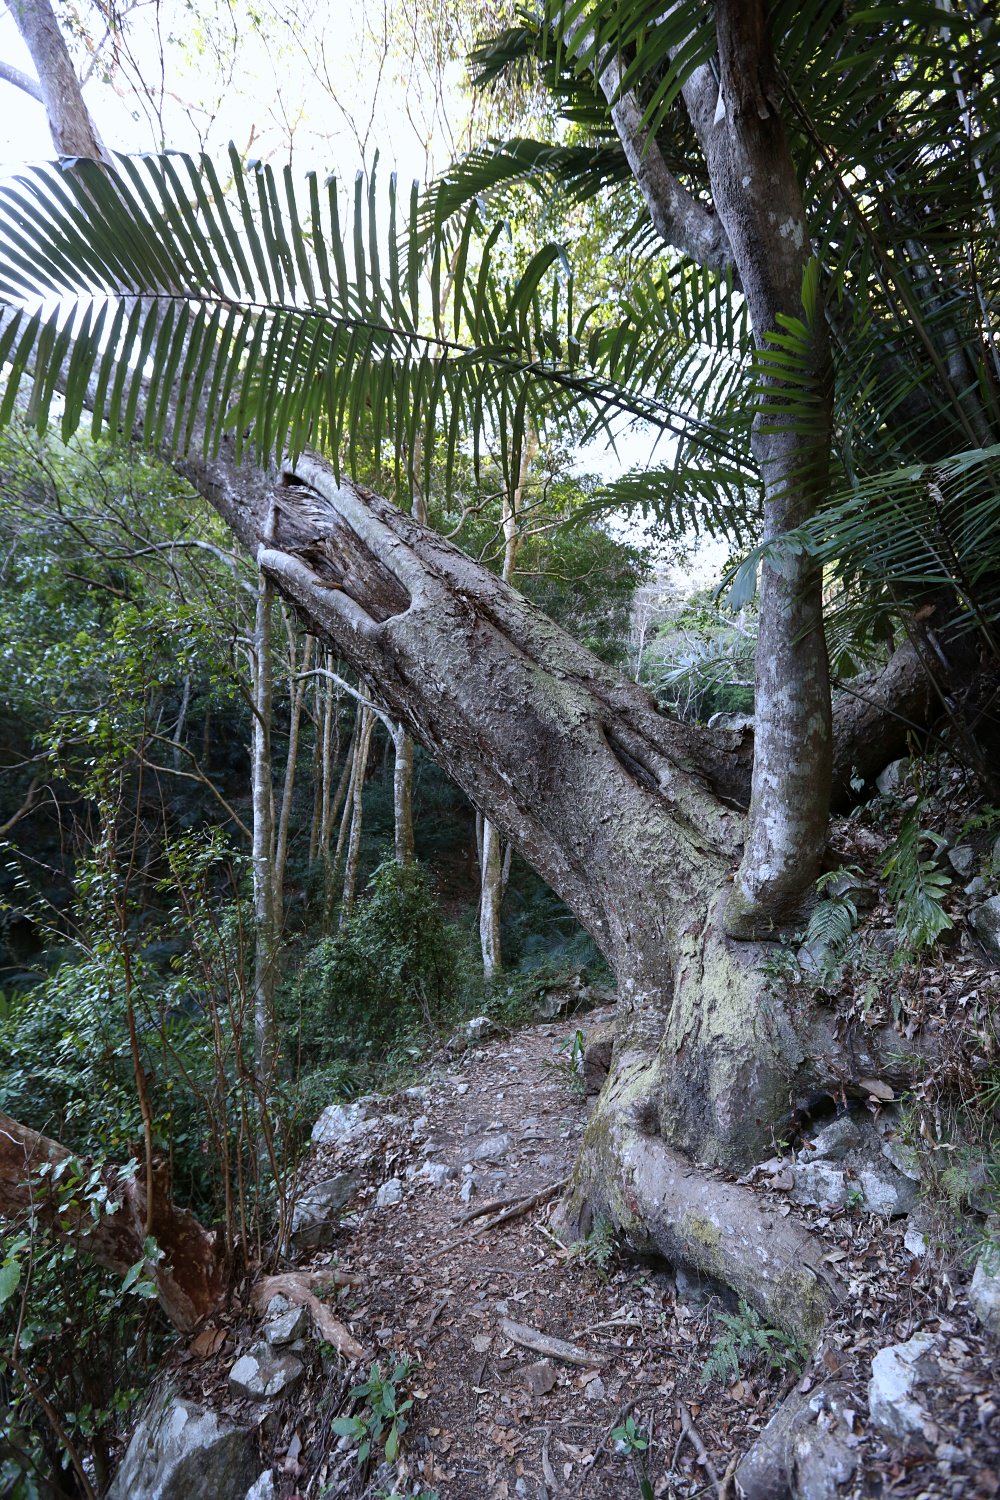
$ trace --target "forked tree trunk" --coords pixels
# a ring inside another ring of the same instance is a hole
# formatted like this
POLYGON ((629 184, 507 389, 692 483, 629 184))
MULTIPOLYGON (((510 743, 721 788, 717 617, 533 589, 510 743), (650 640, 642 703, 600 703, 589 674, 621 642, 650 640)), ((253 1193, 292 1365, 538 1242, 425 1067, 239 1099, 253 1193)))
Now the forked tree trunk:
POLYGON ((160 1263, 146 1262, 146 1272, 154 1283, 161 1307, 175 1328, 186 1332, 221 1306, 229 1284, 220 1236, 203 1228, 188 1211, 172 1205, 165 1176, 154 1166, 151 1211, 146 1183, 141 1176, 122 1182, 118 1168, 108 1166, 103 1175, 115 1213, 103 1212, 95 1222, 84 1202, 69 1208, 51 1174, 75 1158, 67 1148, 0 1113, 0 1219, 12 1220, 32 1210, 43 1227, 92 1254, 99 1264, 121 1275, 145 1257, 147 1214, 151 1220, 151 1232, 164 1256, 160 1263), (38 1175, 44 1165, 47 1175, 38 1175))
POLYGON ((657 1119, 663 1140, 703 1160, 743 1163, 769 1144, 771 1123, 788 1108, 789 1094, 827 1078, 843 1052, 809 1020, 791 1016, 760 970, 764 949, 726 937, 722 915, 742 846, 747 769, 745 748, 732 733, 710 734, 663 718, 642 690, 596 659, 506 584, 381 498, 335 477, 327 463, 310 455, 274 482, 249 467, 240 470, 223 456, 210 464, 190 457, 181 468, 225 517, 308 627, 361 675, 509 840, 550 883, 594 937, 619 977, 622 1015, 616 1069, 593 1131, 609 1111, 624 1119, 637 1103, 657 1119), (263 528, 274 500, 274 538, 263 528))

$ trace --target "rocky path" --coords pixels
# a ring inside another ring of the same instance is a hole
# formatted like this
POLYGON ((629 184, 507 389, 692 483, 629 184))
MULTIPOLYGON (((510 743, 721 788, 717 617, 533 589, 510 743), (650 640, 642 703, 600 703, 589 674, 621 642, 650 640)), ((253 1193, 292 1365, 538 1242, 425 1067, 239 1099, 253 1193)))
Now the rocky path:
POLYGON ((813 1205, 790 1202, 789 1185, 810 1182, 828 1150, 823 1191, 855 1181, 844 1119, 798 1154, 753 1173, 753 1185, 776 1214, 798 1213, 818 1238, 849 1292, 841 1313, 804 1369, 771 1340, 728 1367, 720 1354, 726 1314, 740 1330, 740 1311, 730 1294, 662 1264, 645 1266, 621 1254, 600 1224, 585 1246, 562 1247, 547 1226, 552 1199, 571 1167, 589 1110, 572 1067, 572 1039, 596 1036, 611 1010, 599 1010, 503 1035, 473 1025, 467 1047, 444 1058, 420 1087, 328 1109, 320 1119, 299 1186, 296 1262, 365 1352, 353 1365, 308 1335, 267 1353, 272 1332, 289 1318, 275 1306, 263 1330, 248 1295, 226 1328, 200 1335, 204 1348, 181 1355, 174 1373, 181 1394, 215 1408, 254 1436, 254 1463, 263 1469, 252 1500, 379 1500, 418 1494, 425 1500, 615 1500, 736 1496, 736 1467, 787 1397, 752 1466, 738 1471, 749 1500, 778 1500, 787 1492, 771 1461, 775 1451, 795 1474, 795 1494, 818 1500, 863 1496, 988 1497, 1000 1493, 996 1362, 967 1301, 968 1274, 944 1263, 905 1217, 860 1211, 854 1201, 813 1205), (404 1365, 399 1391, 412 1397, 399 1453, 383 1453, 385 1432, 365 1465, 343 1423, 366 1409, 349 1395, 375 1363, 384 1375, 404 1365), (703 1382, 706 1360, 715 1362, 716 1376, 703 1382))

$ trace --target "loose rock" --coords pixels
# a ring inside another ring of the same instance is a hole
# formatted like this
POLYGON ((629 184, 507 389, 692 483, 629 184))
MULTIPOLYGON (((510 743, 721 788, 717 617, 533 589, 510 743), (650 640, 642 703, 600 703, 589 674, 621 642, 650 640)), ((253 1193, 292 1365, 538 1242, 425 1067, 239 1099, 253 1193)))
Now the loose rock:
POLYGON ((267 1343, 257 1345, 237 1360, 230 1373, 229 1384, 235 1394, 259 1401, 290 1394, 300 1383, 304 1374, 304 1367, 301 1361, 292 1354, 275 1352, 267 1343))
POLYGON ((980 1255, 976 1263, 969 1294, 971 1304, 977 1316, 987 1331, 996 1338, 1000 1338, 1000 1254, 994 1250, 980 1255))
POLYGON ((472 1154, 472 1161, 500 1161, 509 1153, 512 1144, 510 1136, 505 1133, 486 1137, 475 1149, 472 1154))
POLYGON ((135 1430, 123 1460, 109 1490, 107 1500, 242 1500, 259 1469, 259 1460, 251 1433, 195 1403, 175 1397, 168 1390, 155 1397, 135 1430))
POLYGON ((553 1389, 556 1383, 556 1372, 552 1364, 548 1360, 543 1360, 527 1366, 521 1372, 524 1382, 531 1394, 537 1397, 546 1394, 553 1389))
POLYGON ((976 934, 986 950, 989 957, 995 962, 1000 962, 1000 895, 992 897, 971 911, 969 919, 976 934))
POLYGON ((869 1385, 869 1410, 871 1420, 886 1436, 905 1447, 921 1445, 930 1416, 920 1399, 921 1381, 934 1381, 933 1356, 941 1341, 936 1335, 921 1333, 902 1343, 881 1350, 873 1359, 871 1379, 869 1385))
POLYGON ((301 1306, 288 1308, 273 1317, 268 1316, 263 1329, 265 1341, 273 1347, 281 1347, 305 1336, 308 1331, 309 1319, 306 1309, 301 1306))
POLYGON ((384 1183, 379 1189, 376 1196, 376 1207, 383 1208, 396 1205, 401 1202, 403 1195, 403 1189, 401 1179, 393 1178, 384 1183))
POLYGON ((311 1185, 294 1204, 291 1228, 292 1245, 299 1249, 317 1248, 330 1243, 333 1238, 338 1217, 356 1189, 356 1179, 348 1173, 311 1185))
POLYGON ((275 1500, 277 1493, 272 1470, 265 1470, 246 1493, 245 1500, 275 1500))

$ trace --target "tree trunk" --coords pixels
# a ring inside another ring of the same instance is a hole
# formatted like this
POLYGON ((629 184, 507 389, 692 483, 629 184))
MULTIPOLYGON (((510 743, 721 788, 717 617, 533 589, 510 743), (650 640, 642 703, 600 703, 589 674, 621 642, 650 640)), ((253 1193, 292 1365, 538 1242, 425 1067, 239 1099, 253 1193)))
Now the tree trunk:
POLYGON ((371 739, 375 722, 375 714, 371 708, 363 705, 359 709, 360 718, 356 744, 352 792, 348 807, 350 818, 350 831, 347 843, 341 914, 341 925, 351 914, 355 901, 360 858, 360 845, 363 817, 363 793, 369 758, 371 739))
POLYGON ((502 966, 502 953, 500 929, 500 912, 503 890, 503 861, 500 836, 496 827, 490 819, 484 817, 482 821, 482 834, 480 844, 480 869, 481 877, 479 927, 484 977, 488 982, 493 980, 502 966))
POLYGON ((255 1074, 266 1088, 274 1070, 277 1049, 273 1029, 274 972, 276 939, 273 782, 271 752, 272 706, 272 661, 271 638, 273 588, 263 573, 258 584, 253 660, 253 723, 251 761, 252 821, 252 855, 255 931, 254 996, 255 1074))
POLYGON ((501 580, 376 495, 336 477, 325 461, 307 455, 272 488, 258 471, 236 468, 224 455, 209 464, 191 457, 181 467, 223 514, 312 632, 378 690, 378 695, 560 895, 595 938, 619 977, 623 1011, 621 1053, 629 1090, 620 1078, 613 1092, 616 1106, 651 1101, 666 1140, 702 1159, 743 1163, 769 1142, 769 1124, 787 1109, 790 1091, 810 1088, 825 1071, 829 1040, 786 1014, 780 994, 761 1005, 767 985, 759 970, 760 949, 728 940, 720 919, 742 843, 744 820, 731 803, 746 783, 746 751, 733 734, 708 735, 660 716, 645 693, 592 656, 501 580), (274 500, 274 539, 263 531, 274 500))
POLYGON ((153 1167, 151 1204, 144 1177, 122 1180, 120 1169, 108 1165, 101 1174, 117 1212, 105 1212, 94 1222, 85 1203, 67 1207, 51 1177, 55 1168, 78 1159, 67 1148, 0 1113, 0 1219, 12 1220, 30 1210, 49 1231, 84 1248, 104 1267, 122 1275, 135 1263, 146 1260, 146 1271, 156 1286, 158 1301, 175 1328, 185 1333, 221 1306, 228 1287, 228 1273, 218 1235, 204 1229, 190 1213, 171 1204, 165 1168, 153 1167), (147 1214, 151 1232, 164 1257, 157 1265, 146 1259, 147 1214), (48 1174, 40 1178, 38 1169, 48 1163, 48 1174))
MULTIPOLYGON (((723 117, 703 132, 714 202, 727 233, 750 313, 757 347, 764 351, 786 319, 797 319, 804 332, 802 376, 810 382, 811 402, 807 417, 771 411, 782 402, 782 382, 770 374, 760 380, 763 392, 753 426, 753 452, 764 486, 764 541, 772 540, 807 521, 826 492, 832 432, 832 362, 822 305, 803 309, 803 282, 812 252, 800 188, 781 119, 762 0, 721 0, 716 8, 723 117)), ((762 565, 755 701, 756 737, 748 836, 727 911, 727 927, 736 936, 763 936, 800 916, 803 897, 821 871, 830 802, 831 748, 830 684, 823 626, 821 571, 810 557, 790 554, 762 565)))
POLYGON ((414 863, 415 853, 413 818, 413 784, 414 746, 412 737, 402 725, 396 724, 392 730, 394 753, 394 772, 393 785, 394 807, 394 845, 396 862, 403 868, 414 863))
POLYGON ((284 780, 275 842, 274 865, 274 929, 277 936, 282 932, 284 913, 284 882, 287 863, 291 811, 296 779, 300 732, 313 644, 312 636, 306 636, 301 661, 301 670, 297 672, 295 638, 289 626, 290 716, 284 780))

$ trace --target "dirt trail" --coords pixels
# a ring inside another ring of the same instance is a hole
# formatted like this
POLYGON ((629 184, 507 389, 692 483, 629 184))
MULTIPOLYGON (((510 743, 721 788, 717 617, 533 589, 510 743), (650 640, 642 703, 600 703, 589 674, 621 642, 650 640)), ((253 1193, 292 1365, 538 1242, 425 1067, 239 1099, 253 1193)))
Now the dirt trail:
POLYGON ((399 1462, 364 1472, 357 1467, 355 1446, 333 1430, 363 1372, 332 1355, 314 1356, 306 1385, 266 1410, 233 1400, 226 1383, 235 1351, 259 1337, 259 1321, 234 1312, 224 1346, 206 1362, 180 1357, 189 1392, 258 1427, 262 1462, 274 1466, 275 1500, 382 1500, 390 1494, 469 1500, 638 1500, 643 1493, 675 1500, 711 1495, 733 1500, 732 1471, 791 1387, 818 1396, 833 1381, 848 1405, 858 1474, 838 1495, 986 1497, 1000 1493, 995 1360, 969 1311, 961 1276, 932 1254, 918 1261, 904 1247, 905 1223, 847 1210, 829 1213, 793 1207, 765 1181, 757 1186, 777 1215, 795 1212, 815 1233, 848 1285, 849 1298, 803 1372, 750 1367, 703 1385, 702 1368, 719 1345, 719 1313, 736 1305, 729 1295, 661 1264, 645 1266, 618 1253, 607 1235, 568 1252, 548 1231, 549 1199, 490 1229, 493 1213, 469 1221, 470 1212, 491 1203, 520 1202, 559 1184, 569 1173, 591 1104, 572 1087, 565 1045, 579 1027, 587 1035, 612 1014, 605 1009, 491 1038, 438 1065, 423 1086, 368 1103, 361 1124, 333 1143, 313 1147, 304 1167, 302 1186, 349 1175, 354 1189, 330 1246, 298 1261, 311 1269, 333 1263, 358 1275, 358 1287, 341 1293, 336 1313, 387 1371, 403 1356, 415 1361, 414 1400, 399 1462), (867 1385, 875 1352, 922 1329, 941 1335, 948 1398, 937 1417, 942 1444, 919 1457, 894 1453, 867 1421, 867 1385), (511 1322, 583 1348, 589 1365, 530 1351, 517 1341, 511 1322), (644 1447, 629 1454, 611 1434, 630 1420, 644 1447))

